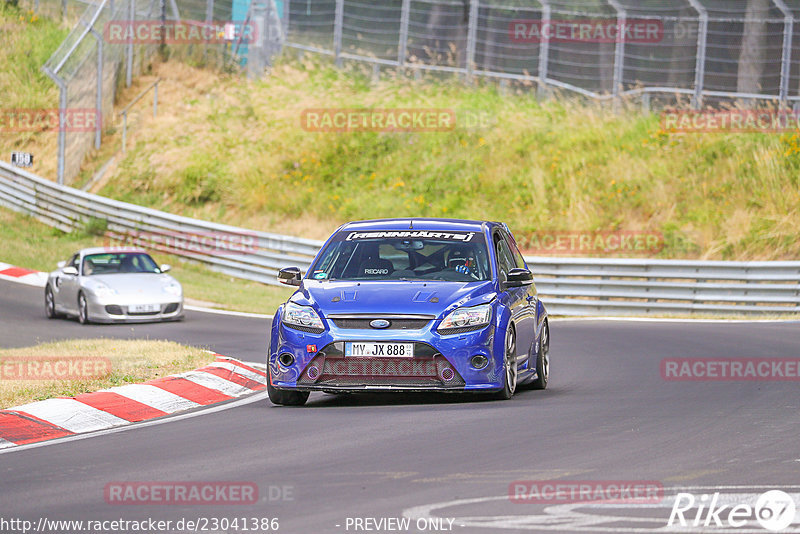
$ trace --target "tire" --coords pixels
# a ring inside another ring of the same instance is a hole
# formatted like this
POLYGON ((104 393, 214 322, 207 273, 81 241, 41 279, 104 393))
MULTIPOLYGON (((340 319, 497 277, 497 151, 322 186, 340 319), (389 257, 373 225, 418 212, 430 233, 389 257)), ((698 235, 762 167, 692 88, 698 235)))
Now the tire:
POLYGON ((548 384, 550 367, 549 356, 549 346, 550 342, 549 329, 549 324, 546 320, 540 337, 539 349, 537 353, 536 365, 537 377, 531 384, 532 389, 545 390, 548 384))
POLYGON ((273 387, 269 381, 268 382, 267 387, 268 397, 273 404, 287 406, 301 406, 305 404, 311 392, 281 390, 273 387))
POLYGON ((55 309, 55 305, 54 296, 51 288, 48 283, 45 290, 45 314, 48 319, 54 319, 59 318, 62 314, 57 313, 55 309))
POLYGON ((310 392, 280 390, 272 386, 269 359, 271 352, 271 342, 267 354, 267 372, 269 375, 267 381, 267 388, 268 396, 271 402, 276 405, 291 406, 301 406, 305 404, 310 394, 310 392))
POLYGON ((88 304, 85 297, 81 291, 78 296, 78 319, 80 324, 87 324, 91 323, 88 310, 88 304))
POLYGON ((507 400, 512 398, 516 390, 518 377, 518 373, 516 351, 516 338, 514 328, 510 325, 507 331, 503 363, 503 388, 495 394, 495 398, 499 400, 507 400))

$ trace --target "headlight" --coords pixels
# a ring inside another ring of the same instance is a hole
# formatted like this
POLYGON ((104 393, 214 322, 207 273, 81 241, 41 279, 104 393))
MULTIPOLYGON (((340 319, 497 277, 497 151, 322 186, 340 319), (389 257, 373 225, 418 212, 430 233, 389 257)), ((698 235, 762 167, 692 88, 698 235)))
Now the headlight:
POLYGON ((282 320, 285 324, 317 329, 323 329, 324 327, 320 317, 311 306, 301 306, 293 302, 289 302, 284 306, 282 320))
POLYGON ((102 283, 99 282, 91 287, 92 292, 96 294, 99 298, 109 298, 118 294, 117 291, 102 283))
POLYGON ((164 292, 174 295, 180 295, 182 290, 180 285, 176 283, 171 283, 169 284, 162 287, 162 288, 164 292))
POLYGON ((438 328, 438 332, 468 327, 476 327, 489 324, 492 312, 490 304, 484 304, 479 306, 458 308, 447 315, 438 328))

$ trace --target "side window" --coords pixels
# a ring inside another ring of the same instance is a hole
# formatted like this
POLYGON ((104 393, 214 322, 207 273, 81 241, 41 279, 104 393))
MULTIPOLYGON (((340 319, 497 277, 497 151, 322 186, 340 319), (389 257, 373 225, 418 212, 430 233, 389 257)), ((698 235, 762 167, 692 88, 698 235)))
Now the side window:
POLYGON ((514 239, 509 233, 505 237, 510 251, 511 251, 513 258, 515 267, 520 268, 526 268, 525 261, 521 253, 518 248, 514 239))
POLYGON ((495 235, 495 246, 500 280, 505 280, 507 274, 514 266, 514 262, 510 251, 507 244, 499 233, 495 235))

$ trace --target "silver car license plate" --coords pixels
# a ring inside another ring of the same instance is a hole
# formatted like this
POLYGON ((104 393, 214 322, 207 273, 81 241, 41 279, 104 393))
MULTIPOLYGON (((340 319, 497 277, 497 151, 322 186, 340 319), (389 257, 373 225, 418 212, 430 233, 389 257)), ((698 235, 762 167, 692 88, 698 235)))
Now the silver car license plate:
POLYGON ((158 312, 160 309, 160 305, 156 304, 133 304, 128 307, 130 313, 149 313, 158 312))

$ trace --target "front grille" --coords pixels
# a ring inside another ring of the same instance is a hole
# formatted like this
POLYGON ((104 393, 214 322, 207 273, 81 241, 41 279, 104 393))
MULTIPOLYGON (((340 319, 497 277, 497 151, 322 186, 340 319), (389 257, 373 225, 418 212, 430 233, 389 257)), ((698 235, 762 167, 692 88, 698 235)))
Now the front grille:
POLYGON ((178 308, 179 304, 177 303, 169 303, 165 308, 163 312, 165 314, 167 314, 175 312, 178 308))
POLYGON ((415 344, 420 349, 428 348, 429 350, 419 350, 415 358, 389 357, 372 358, 362 357, 344 357, 337 349, 338 342, 324 348, 306 367, 297 382, 298 385, 330 386, 330 387, 389 386, 414 388, 419 387, 426 388, 435 387, 462 388, 465 384, 464 380, 446 359, 439 354, 430 354, 434 351, 429 345, 420 343, 415 344), (451 379, 445 381, 443 376, 451 379))
POLYGON ((480 330, 485 328, 489 325, 483 324, 485 325, 472 326, 439 330, 437 331, 443 335, 448 335, 465 333, 480 330))
POLYGON ((105 310, 108 314, 115 315, 123 315, 123 312, 121 307, 117 305, 107 305, 106 307, 105 305, 105 310))
POLYGON ((307 333, 317 334, 321 333, 325 330, 322 328, 315 328, 296 325, 291 325, 284 323, 282 323, 285 327, 300 331, 307 333))
MULTIPOLYGON (((386 320, 390 323, 388 327, 381 330, 420 330, 430 323, 431 319, 427 318, 409 318, 395 319, 387 318, 386 320)), ((368 318, 331 318, 331 321, 338 327, 344 329, 373 329, 370 323, 377 319, 383 319, 380 317, 372 317, 368 318)))

